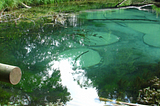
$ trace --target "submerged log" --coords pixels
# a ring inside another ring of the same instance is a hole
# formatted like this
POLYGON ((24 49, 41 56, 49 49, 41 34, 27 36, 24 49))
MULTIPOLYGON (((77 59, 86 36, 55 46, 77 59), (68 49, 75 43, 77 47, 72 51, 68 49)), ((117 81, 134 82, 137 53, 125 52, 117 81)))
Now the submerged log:
POLYGON ((21 70, 19 67, 15 66, 8 65, 0 63, 0 81, 6 82, 14 85, 18 84, 20 80, 22 75, 21 70))
POLYGON ((99 97, 100 102, 101 101, 105 101, 106 103, 106 101, 111 102, 113 102, 120 105, 135 106, 148 106, 150 105, 146 105, 138 104, 130 103, 119 101, 117 101, 110 99, 99 97))

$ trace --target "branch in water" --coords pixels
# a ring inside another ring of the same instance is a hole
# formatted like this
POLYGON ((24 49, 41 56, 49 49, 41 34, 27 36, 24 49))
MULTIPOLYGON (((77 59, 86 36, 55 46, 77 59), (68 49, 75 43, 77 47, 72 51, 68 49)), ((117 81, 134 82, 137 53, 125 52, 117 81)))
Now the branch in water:
POLYGON ((75 67, 75 64, 78 58, 84 54, 88 52, 89 52, 89 50, 85 52, 84 52, 75 58, 74 65, 75 67))

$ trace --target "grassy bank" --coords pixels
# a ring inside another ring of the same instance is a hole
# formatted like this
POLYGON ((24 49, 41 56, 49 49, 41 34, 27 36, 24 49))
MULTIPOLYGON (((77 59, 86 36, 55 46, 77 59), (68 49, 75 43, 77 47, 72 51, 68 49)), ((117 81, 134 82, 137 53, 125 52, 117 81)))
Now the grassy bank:
MULTIPOLYGON (((68 3, 74 3, 72 2, 80 4, 83 3, 101 3, 106 4, 110 7, 113 7, 117 5, 118 4, 119 4, 125 0, 0 0, 0 10, 7 9, 12 9, 24 7, 29 6, 36 6, 49 4, 53 4, 68 3)), ((124 2, 122 6, 129 5, 137 3, 143 4, 143 3, 149 3, 153 1, 151 0, 145 0, 146 1, 142 0, 126 0, 125 3, 124 2)))
MULTIPOLYGON (((78 2, 77 0, 0 0, 0 10, 7 8, 11 9, 20 7, 25 6, 21 3, 23 3, 28 6, 35 6, 47 4, 53 4, 67 2, 71 2, 75 1, 78 2)), ((89 1, 91 0, 80 0, 79 2, 82 2, 89 1)), ((117 2, 119 0, 110 0, 113 1, 117 2)), ((103 0, 99 0, 105 2, 106 0, 103 1, 103 0)), ((98 0, 94 0, 96 1, 98 0)))

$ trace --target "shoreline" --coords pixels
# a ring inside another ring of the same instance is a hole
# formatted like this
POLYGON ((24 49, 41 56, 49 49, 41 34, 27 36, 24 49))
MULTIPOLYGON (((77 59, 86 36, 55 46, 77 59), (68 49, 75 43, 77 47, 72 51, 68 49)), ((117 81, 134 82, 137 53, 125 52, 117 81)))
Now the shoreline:
POLYGON ((102 11, 116 9, 125 9, 134 8, 140 10, 149 10, 147 9, 142 9, 142 8, 154 5, 155 4, 145 4, 147 5, 137 6, 132 6, 118 7, 113 8, 115 7, 111 8, 101 9, 94 9, 90 10, 80 11, 81 12, 87 12, 98 11, 102 11))

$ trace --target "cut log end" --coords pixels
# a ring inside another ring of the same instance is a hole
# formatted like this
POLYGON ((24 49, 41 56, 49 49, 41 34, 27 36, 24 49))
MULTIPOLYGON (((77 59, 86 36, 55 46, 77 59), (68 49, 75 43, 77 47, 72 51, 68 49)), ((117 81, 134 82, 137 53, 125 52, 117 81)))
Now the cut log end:
POLYGON ((20 80, 22 75, 21 70, 19 67, 15 66, 13 66, 5 64, 0 63, 0 81, 6 82, 14 85, 18 84, 20 80))
POLYGON ((9 77, 10 83, 14 85, 18 84, 21 78, 22 74, 20 68, 16 67, 13 69, 12 70, 10 73, 9 77))

